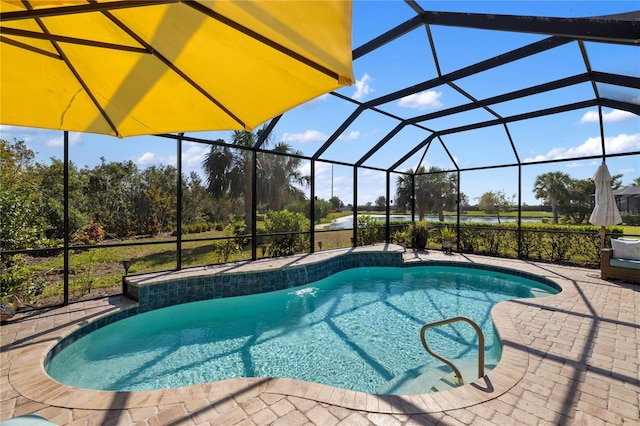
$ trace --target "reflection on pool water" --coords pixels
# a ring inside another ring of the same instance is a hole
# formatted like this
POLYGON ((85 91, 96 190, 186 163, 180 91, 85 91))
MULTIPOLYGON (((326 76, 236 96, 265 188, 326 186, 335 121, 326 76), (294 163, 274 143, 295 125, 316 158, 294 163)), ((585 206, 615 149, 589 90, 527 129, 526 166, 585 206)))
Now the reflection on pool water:
MULTIPOLYGON (((273 377, 297 379, 370 393, 387 394, 425 393, 424 384, 430 382, 429 375, 441 374, 441 363, 427 354, 420 343, 420 329, 425 323, 460 315, 469 317, 480 325, 485 335, 487 364, 496 365, 500 356, 500 349, 490 316, 490 310, 497 303, 506 299, 533 297, 555 294, 558 290, 541 282, 490 270, 443 266, 415 266, 411 267, 373 267, 350 269, 311 284, 271 293, 195 302, 152 311, 115 322, 81 338, 53 357, 46 367, 49 374, 58 381, 78 387, 107 390, 146 390, 176 387, 240 377, 273 377)), ((462 365, 475 365, 477 358, 477 337, 470 325, 459 323, 428 330, 427 338, 432 349, 462 365)))

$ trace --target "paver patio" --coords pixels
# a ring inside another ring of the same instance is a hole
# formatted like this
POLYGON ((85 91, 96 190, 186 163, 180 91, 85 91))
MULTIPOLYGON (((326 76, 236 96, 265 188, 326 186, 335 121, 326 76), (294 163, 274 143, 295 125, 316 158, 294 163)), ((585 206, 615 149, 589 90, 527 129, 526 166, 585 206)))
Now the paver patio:
MULTIPOLYGON (((68 306, 21 313, 1 327, 0 421, 33 412, 61 425, 200 425, 427 425, 432 424, 547 425, 627 425, 640 424, 640 285, 600 280, 598 270, 516 260, 457 254, 450 256, 434 251, 419 253, 408 251, 404 260, 446 260, 489 264, 530 272, 552 279, 563 288, 563 293, 550 297, 503 302, 495 307, 492 314, 503 344, 503 356, 498 366, 479 381, 449 391, 409 396, 377 396, 314 384, 282 379, 237 379, 177 389, 139 392, 109 392, 78 389, 57 383, 46 375, 43 365, 46 354, 60 339, 87 322, 135 302, 121 296, 75 303, 68 306)), ((325 251, 316 255, 325 257, 332 254, 325 251)))

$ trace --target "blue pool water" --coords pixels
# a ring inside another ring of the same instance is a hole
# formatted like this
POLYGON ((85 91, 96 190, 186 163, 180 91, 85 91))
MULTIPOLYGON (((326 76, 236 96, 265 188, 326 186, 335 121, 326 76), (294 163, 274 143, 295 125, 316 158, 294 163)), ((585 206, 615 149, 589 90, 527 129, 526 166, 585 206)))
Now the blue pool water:
MULTIPOLYGON (((443 364, 427 354, 420 343, 420 329, 426 323, 460 315, 469 317, 480 325, 485 335, 487 364, 495 364, 499 360, 500 350, 490 317, 491 307, 503 300, 555 294, 559 291, 540 282, 498 272, 456 267, 416 266, 403 268, 375 267, 350 269, 311 284, 271 293, 195 302, 152 311, 115 322, 78 339, 51 359, 46 368, 51 377, 63 383, 84 388, 108 390, 145 390, 169 388, 241 377, 272 377, 297 379, 365 392, 382 394, 409 393, 407 383, 420 372, 423 376, 443 364)), ((457 363, 475 363, 477 359, 477 336, 468 324, 459 323, 430 330, 426 335, 431 348, 457 363)))

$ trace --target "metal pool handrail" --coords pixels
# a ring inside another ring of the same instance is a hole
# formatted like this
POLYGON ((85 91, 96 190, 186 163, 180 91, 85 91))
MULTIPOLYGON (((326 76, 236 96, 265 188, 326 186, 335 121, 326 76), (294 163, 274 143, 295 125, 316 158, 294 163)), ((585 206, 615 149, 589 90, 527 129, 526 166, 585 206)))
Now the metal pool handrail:
POLYGON ((464 382, 462 375, 457 367, 448 359, 432 351, 427 344, 425 337, 426 330, 430 328, 455 322, 464 321, 470 324, 475 330, 478 335, 479 340, 478 349, 478 378, 482 378, 484 375, 484 336, 479 326, 472 320, 463 316, 458 316, 426 324, 422 327, 420 335, 422 343, 426 351, 431 355, 449 365, 454 371, 459 384, 463 384, 464 382))

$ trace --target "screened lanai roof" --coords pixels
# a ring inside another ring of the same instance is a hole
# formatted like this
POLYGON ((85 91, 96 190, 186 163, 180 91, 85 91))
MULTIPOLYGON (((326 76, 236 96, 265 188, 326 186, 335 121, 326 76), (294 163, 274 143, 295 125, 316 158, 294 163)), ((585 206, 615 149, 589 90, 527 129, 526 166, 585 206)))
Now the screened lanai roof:
MULTIPOLYGON (((635 1, 596 2, 456 1, 353 1, 352 34, 354 85, 340 88, 263 123, 267 130, 253 148, 268 151, 274 146, 264 142, 267 136, 287 142, 304 160, 346 167, 341 172, 349 174, 352 167, 371 172, 404 172, 422 165, 449 171, 472 171, 545 164, 574 159, 599 159, 640 154, 640 25, 640 11, 635 1)), ((184 139, 215 144, 229 139, 227 134, 191 132, 184 139)), ((236 97, 252 97, 251 104, 269 103, 263 95, 253 92, 236 97)), ((529 180, 542 171, 540 167, 526 176, 529 180)), ((190 109, 182 108, 182 115, 195 115, 190 109)), ((514 178, 496 174, 495 181, 514 178)), ((228 89, 241 84, 230 79, 228 89)), ((158 0, 158 3, 175 3, 171 0, 158 0)), ((27 105, 38 104, 29 97, 27 105)))
MULTIPOLYGON (((340 89, 288 112, 266 123, 268 132, 290 144, 307 159, 374 170, 397 172, 430 164, 451 171, 545 163, 573 158, 595 158, 639 154, 640 143, 616 144, 609 135, 629 134, 616 128, 619 123, 614 116, 640 115, 640 13, 632 2, 609 2, 613 14, 598 17, 587 2, 463 2, 396 1, 392 2, 354 2, 353 31, 353 63, 356 85, 340 89), (543 141, 557 147, 579 145, 557 135, 573 132, 580 141, 598 145, 597 150, 569 149, 557 156, 537 151, 543 141), (565 4, 561 15, 551 4, 565 4)), ((254 147, 268 150, 262 139, 254 147)))

